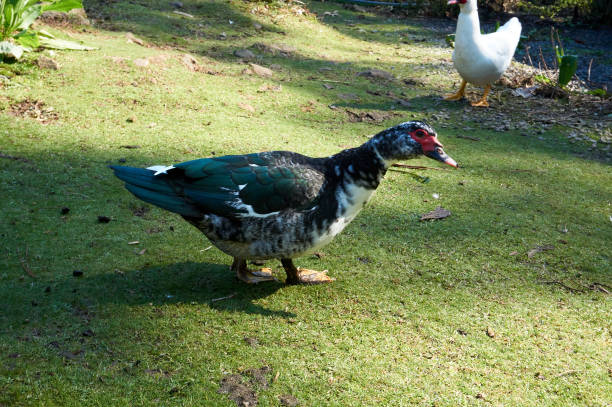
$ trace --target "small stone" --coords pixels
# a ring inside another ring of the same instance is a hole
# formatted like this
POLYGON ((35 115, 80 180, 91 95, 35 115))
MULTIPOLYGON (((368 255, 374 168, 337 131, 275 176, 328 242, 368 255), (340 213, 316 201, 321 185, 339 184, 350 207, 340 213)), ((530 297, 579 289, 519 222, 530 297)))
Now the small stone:
POLYGON ((254 73, 259 76, 264 77, 269 77, 273 76, 273 72, 271 69, 252 63, 250 64, 249 64, 254 73))
POLYGON ((147 67, 150 63, 150 61, 148 59, 144 58, 139 58, 134 60, 134 64, 139 67, 147 67))
POLYGON ((284 395, 279 396, 279 400, 282 406, 291 407, 295 407, 299 405, 299 401, 295 396, 286 394, 284 395))
POLYGON ((131 32, 127 32, 126 34, 127 42, 129 43, 133 43, 143 46, 145 45, 144 41, 134 36, 131 32))
POLYGON ((251 51, 247 49, 240 49, 234 51, 234 55, 240 58, 250 60, 255 58, 255 54, 251 51))
POLYGON ((184 5, 183 4, 181 1, 175 1, 171 2, 171 5, 176 8, 183 8, 184 5))
POLYGON ((493 338, 495 337, 495 333, 493 329, 491 327, 487 327, 486 332, 487 336, 491 337, 489 338, 493 338))
POLYGON ((184 54, 181 58, 181 62, 188 70, 193 71, 197 71, 199 68, 199 64, 197 59, 193 56, 189 54, 184 54))
POLYGON ((37 65, 41 68, 48 69, 57 70, 61 67, 60 66, 56 61, 50 58, 43 55, 42 55, 36 61, 37 65))
POLYGON ((62 207, 60 212, 61 212, 62 215, 65 215, 69 213, 70 209, 71 208, 66 207, 62 207))
POLYGON ((390 73, 382 70, 376 69, 368 69, 370 70, 363 71, 358 73, 357 76, 362 76, 370 78, 378 79, 382 79, 386 80, 391 81, 395 80, 395 77, 390 73))
POLYGON ((84 273, 83 272, 82 270, 74 270, 73 273, 73 277, 82 277, 84 273))
POLYGON ((263 26, 260 24, 256 22, 255 23, 254 21, 253 26, 257 31, 258 29, 258 31, 263 29, 263 26))
POLYGON ((136 116, 131 116, 126 119, 126 121, 129 123, 135 123, 137 121, 136 116))

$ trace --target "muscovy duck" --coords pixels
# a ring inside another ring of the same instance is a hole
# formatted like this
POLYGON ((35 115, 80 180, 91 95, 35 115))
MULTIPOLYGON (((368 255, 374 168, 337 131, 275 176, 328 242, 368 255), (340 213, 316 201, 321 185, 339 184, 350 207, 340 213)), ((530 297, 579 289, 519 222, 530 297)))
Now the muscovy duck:
POLYGON ((198 159, 169 166, 153 166, 146 169, 120 166, 111 166, 116 176, 124 181, 127 189, 142 200, 178 214, 206 235, 215 246, 235 259, 231 267, 239 279, 247 283, 256 283, 274 279, 269 269, 254 271, 247 269, 246 260, 279 258, 286 273, 288 284, 313 284, 333 281, 325 273, 295 267, 291 259, 313 251, 328 243, 349 224, 367 202, 391 164, 396 161, 415 158, 422 154, 455 167, 457 163, 444 152, 433 128, 422 122, 415 121, 403 123, 378 133, 360 147, 348 149, 326 158, 312 158, 292 152, 278 151, 198 159))
POLYGON ((470 83, 485 87, 484 93, 480 101, 470 103, 474 106, 488 107, 487 97, 491 89, 491 84, 498 80, 509 66, 519 41, 522 26, 515 16, 493 33, 487 34, 481 34, 476 0, 449 0, 448 4, 459 4, 460 8, 455 37, 455 47, 453 53, 454 66, 462 77, 462 83, 457 93, 445 96, 445 100, 454 101, 460 100, 464 96, 466 84, 470 83))

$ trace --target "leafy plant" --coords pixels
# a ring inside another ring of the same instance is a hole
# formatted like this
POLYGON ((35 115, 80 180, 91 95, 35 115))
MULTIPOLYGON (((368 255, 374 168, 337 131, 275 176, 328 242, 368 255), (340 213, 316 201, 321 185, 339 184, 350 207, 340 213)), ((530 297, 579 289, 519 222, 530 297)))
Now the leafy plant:
POLYGON ((64 49, 93 49, 71 41, 59 40, 49 33, 42 30, 37 31, 30 28, 34 21, 44 12, 48 11, 67 12, 73 9, 82 8, 82 0, 53 0, 43 3, 39 0, 0 0, 0 58, 19 59, 25 51, 31 51, 41 46, 64 49))
POLYGON ((577 69, 578 63, 578 57, 575 55, 566 55, 558 33, 555 29, 551 27, 551 40, 555 49, 556 60, 559 72, 558 73, 558 83, 561 88, 565 87, 570 81, 577 69), (555 40, 555 33, 556 35, 556 43, 555 40))
POLYGON ((564 55, 562 48, 560 52, 557 46, 556 50, 559 69, 558 82, 561 87, 563 87, 567 85, 577 70, 578 60, 577 56, 573 55, 564 55))

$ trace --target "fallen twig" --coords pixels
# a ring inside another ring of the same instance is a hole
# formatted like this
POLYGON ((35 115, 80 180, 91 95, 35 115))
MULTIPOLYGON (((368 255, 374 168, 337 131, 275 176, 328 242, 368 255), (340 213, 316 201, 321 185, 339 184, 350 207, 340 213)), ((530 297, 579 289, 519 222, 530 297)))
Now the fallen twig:
POLYGON ((469 140, 476 141, 480 141, 480 139, 475 137, 459 135, 456 135, 457 138, 467 139, 469 140))
POLYGON ((233 293, 227 296, 216 298, 211 300, 211 302, 215 302, 227 299, 233 298, 236 294, 237 293, 233 293))
POLYGON ((432 170, 447 171, 446 169, 442 168, 438 168, 422 166, 416 166, 399 163, 395 163, 391 165, 394 167, 406 168, 410 169, 427 170, 432 170))
POLYGON ((566 371, 565 371, 555 375, 554 377, 556 378, 565 376, 570 375, 572 375, 578 373, 578 371, 576 370, 568 370, 566 371))
POLYGON ((26 246, 24 258, 20 259, 20 261, 22 268, 26 274, 27 274, 32 278, 37 278, 37 277, 32 271, 27 263, 28 251, 28 247, 26 246))
POLYGON ((596 291, 599 291, 609 295, 610 293, 611 295, 612 287, 600 283, 594 282, 589 285, 589 289, 596 291))
POLYGON ((567 290, 574 293, 584 293, 584 290, 571 287, 560 281, 554 280, 550 281, 540 281, 541 284, 556 285, 558 285, 567 290))

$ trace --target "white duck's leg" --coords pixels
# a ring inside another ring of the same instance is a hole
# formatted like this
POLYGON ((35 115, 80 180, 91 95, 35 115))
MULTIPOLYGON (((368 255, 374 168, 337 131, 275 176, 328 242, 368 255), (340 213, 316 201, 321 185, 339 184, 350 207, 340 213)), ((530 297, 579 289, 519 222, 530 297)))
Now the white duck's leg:
POLYGON ((444 100, 451 101, 456 101, 461 100, 464 96, 465 92, 465 88, 467 84, 468 83, 464 80, 463 79, 460 87, 456 94, 445 95, 444 100))
POLYGON ((475 107, 489 107, 489 105, 487 99, 489 93, 491 89, 491 85, 489 83, 485 88, 484 93, 482 97, 479 101, 475 102, 472 102, 471 105, 475 107))
POLYGON ((281 259, 281 262, 286 272, 287 276, 286 284, 318 284, 331 282, 336 280, 326 275, 327 270, 320 272, 302 268, 296 268, 291 259, 281 259))
POLYGON ((234 258, 231 268, 231 270, 236 272, 236 277, 240 280, 248 284, 256 284, 261 282, 272 281, 277 281, 272 274, 272 270, 269 268, 263 268, 257 271, 252 271, 247 268, 246 260, 237 258, 234 258))

